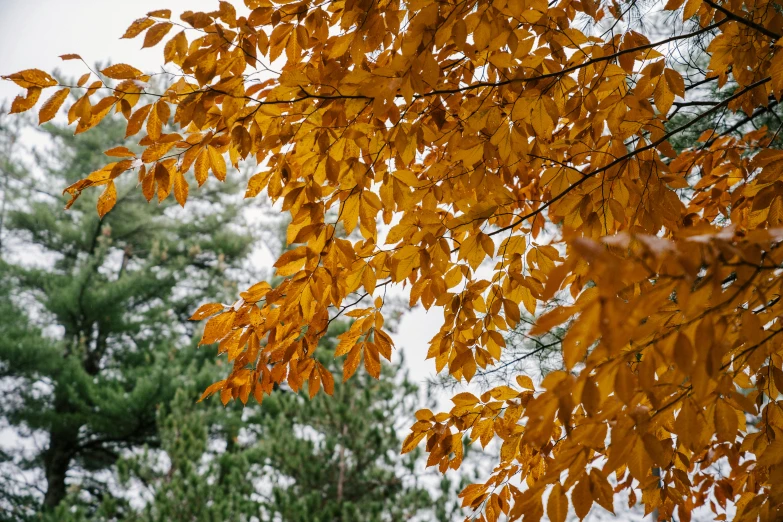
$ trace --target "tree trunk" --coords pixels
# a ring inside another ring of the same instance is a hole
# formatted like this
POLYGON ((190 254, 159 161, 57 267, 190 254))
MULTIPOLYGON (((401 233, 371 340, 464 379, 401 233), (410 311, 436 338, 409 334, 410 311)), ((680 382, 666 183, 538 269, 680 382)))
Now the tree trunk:
POLYGON ((340 447, 338 461, 338 472, 337 495, 337 504, 341 503, 343 499, 346 466, 345 457, 345 443, 344 439, 348 433, 348 425, 343 424, 341 432, 342 432, 343 439, 340 447))
MULTIPOLYGON (((52 510, 66 497, 66 476, 78 443, 78 437, 79 427, 67 422, 63 425, 56 425, 51 427, 49 431, 50 438, 49 446, 43 455, 44 467, 47 484, 43 505, 45 510, 52 510)), ((73 411, 64 397, 56 397, 55 402, 55 410, 61 419, 73 411)), ((60 394, 55 390, 55 394, 60 394)))

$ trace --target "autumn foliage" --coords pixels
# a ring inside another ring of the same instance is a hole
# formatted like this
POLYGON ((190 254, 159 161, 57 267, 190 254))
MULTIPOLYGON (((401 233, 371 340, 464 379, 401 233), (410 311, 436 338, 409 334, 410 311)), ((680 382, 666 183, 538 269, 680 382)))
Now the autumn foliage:
POLYGON ((234 365, 228 377, 207 389, 225 401, 261 399, 278 383, 332 393, 333 376, 311 356, 331 320, 340 315, 354 319, 336 350, 347 380, 362 362, 375 377, 394 348, 384 327, 384 294, 390 284, 409 288, 411 305, 443 309, 443 324, 427 352, 437 369, 465 381, 502 358, 505 330, 516 327, 525 312, 539 316, 529 336, 566 325, 561 348, 565 368, 536 383, 525 374, 480 396, 461 392, 448 412, 419 411, 403 452, 425 441, 430 463, 444 470, 461 466, 463 436, 481 444, 500 441, 500 459, 488 480, 464 489, 462 499, 482 519, 564 520, 569 509, 583 519, 594 503, 612 512, 616 493, 624 490, 662 518, 688 520, 693 509, 706 505, 719 519, 732 512, 737 520, 781 520, 783 499, 783 349, 782 340, 783 152, 768 147, 780 129, 740 130, 783 97, 783 3, 779 0, 674 0, 649 8, 669 20, 649 36, 633 29, 626 16, 632 5, 592 0, 380 0, 294 1, 245 0, 245 7, 222 2, 214 13, 186 12, 175 22, 164 9, 133 22, 123 37, 143 39, 145 48, 162 43, 165 62, 177 72, 162 92, 150 92, 146 73, 119 63, 65 86, 44 71, 26 70, 6 77, 28 91, 13 102, 12 112, 30 110, 47 90, 39 121, 52 119, 72 91, 79 95, 66 114, 82 133, 114 111, 127 119, 127 136, 139 135, 139 152, 117 147, 106 154, 117 159, 65 190, 74 200, 87 188, 102 187, 97 210, 102 216, 116 203, 115 178, 135 175, 147 200, 175 197, 184 207, 190 186, 227 178, 227 167, 254 159, 260 170, 247 181, 246 197, 267 196, 292 217, 286 236, 292 247, 274 264, 284 282, 273 288, 262 282, 246 290, 234 305, 204 304, 192 318, 207 320, 202 343, 217 343, 234 365), (682 151, 671 146, 674 138, 718 114, 739 116, 739 124, 727 130, 709 129, 682 151), (676 68, 668 58, 672 48, 701 49, 706 70, 676 68), (691 119, 674 127, 669 117, 683 107, 696 108, 691 119))

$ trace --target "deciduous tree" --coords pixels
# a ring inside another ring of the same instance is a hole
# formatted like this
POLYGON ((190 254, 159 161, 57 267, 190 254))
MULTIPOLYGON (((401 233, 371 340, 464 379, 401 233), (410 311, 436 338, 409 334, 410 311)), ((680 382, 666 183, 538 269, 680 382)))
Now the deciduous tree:
POLYGON ((663 33, 629 27, 624 18, 632 5, 589 0, 409 1, 338 0, 334 2, 246 0, 244 11, 224 1, 211 13, 185 12, 176 22, 167 9, 153 12, 131 24, 124 36, 163 47, 164 60, 179 73, 152 103, 138 103, 149 76, 127 64, 116 64, 67 87, 45 72, 29 69, 7 77, 28 91, 14 102, 14 112, 31 109, 46 88, 40 119, 51 119, 71 88, 84 94, 68 108, 68 120, 84 133, 113 110, 126 116, 128 136, 140 135, 141 154, 120 147, 108 152, 115 160, 65 189, 75 201, 86 188, 101 187, 97 211, 104 216, 115 203, 115 180, 137 175, 146 199, 187 201, 189 185, 227 178, 227 165, 255 159, 260 171, 248 180, 247 198, 264 193, 292 217, 286 239, 295 246, 275 262, 283 282, 274 289, 264 283, 248 288, 234 305, 207 304, 193 318, 207 320, 203 343, 220 342, 233 366, 228 377, 208 388, 225 402, 270 394, 277 383, 331 392, 331 372, 312 356, 331 319, 342 314, 356 319, 336 349, 347 380, 362 362, 370 375, 380 375, 380 360, 391 356, 392 341, 384 331, 384 293, 389 284, 409 287, 411 303, 442 309, 445 321, 428 349, 437 370, 467 380, 502 358, 504 331, 517 325, 521 308, 540 315, 529 336, 567 325, 560 347, 565 367, 536 383, 524 374, 480 396, 459 394, 450 412, 421 411, 403 452, 426 440, 431 463, 443 470, 461 465, 463 434, 480 443, 501 439, 500 461, 489 478, 464 490, 464 504, 481 510, 481 517, 564 520, 569 506, 583 519, 594 504, 613 511, 613 489, 639 491, 647 509, 686 521, 695 507, 707 505, 720 517, 732 503, 738 520, 779 520, 783 496, 783 433, 780 287, 783 153, 767 148, 779 129, 710 128, 678 152, 671 140, 715 115, 743 113, 748 121, 768 112, 783 94, 782 5, 778 0, 672 0, 657 9, 663 33), (702 48, 707 68, 678 67, 669 51, 702 48), (680 126, 667 126, 667 118, 682 105, 699 111, 680 126), (701 98, 711 84, 719 89, 719 100, 701 98), (180 132, 167 133, 161 125, 172 117, 180 132), (726 462, 729 473, 715 472, 718 462, 726 462), (335 234, 338 225, 353 236, 335 234))

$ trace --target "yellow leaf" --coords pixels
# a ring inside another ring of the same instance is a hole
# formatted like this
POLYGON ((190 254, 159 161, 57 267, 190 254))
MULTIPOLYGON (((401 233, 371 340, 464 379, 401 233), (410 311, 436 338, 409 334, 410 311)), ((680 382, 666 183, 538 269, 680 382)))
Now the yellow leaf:
POLYGON ((290 250, 281 255, 275 263, 274 265, 277 269, 276 271, 279 276, 289 276, 299 271, 304 265, 307 259, 306 247, 297 247, 296 249, 290 250))
POLYGON ((606 478, 599 469, 593 468, 590 472, 590 487, 593 500, 610 512, 614 514, 613 501, 613 491, 611 486, 606 478))
POLYGON ((155 21, 149 18, 141 18, 134 21, 128 28, 122 37, 126 39, 135 37, 148 28, 154 25, 155 21))
POLYGON ((58 83, 52 76, 45 72, 37 69, 28 69, 9 75, 1 77, 12 81, 21 87, 28 89, 34 87, 39 88, 44 88, 54 86, 58 83))
POLYGON ((148 104, 135 111, 129 120, 127 127, 125 136, 126 138, 137 134, 141 129, 144 123, 152 108, 152 104, 148 104))
POLYGON ((143 151, 141 158, 143 162, 147 163, 151 163, 156 161, 162 158, 176 143, 171 142, 165 143, 157 143, 150 146, 143 151))
POLYGON ((112 209, 116 202, 117 198, 116 189, 113 181, 110 181, 103 192, 98 199, 97 205, 98 215, 102 218, 112 209))
POLYGON ((665 77, 661 76, 658 80, 654 93, 655 104, 658 110, 663 117, 666 117, 674 101, 674 93, 671 88, 665 77))
POLYGON ((593 497, 589 478, 586 473, 576 484, 576 485, 573 489, 571 497, 575 513, 579 519, 584 520, 590 510, 593 502, 593 497))
POLYGON ((332 396, 334 393, 334 380, 331 372, 320 363, 317 363, 317 367, 320 374, 322 385, 324 390, 327 395, 332 396))
POLYGON ((70 88, 64 88, 55 92, 42 106, 39 112, 39 124, 45 123, 55 117, 55 116, 70 92, 70 88))
POLYGON ((101 73, 110 78, 119 80, 136 79, 142 75, 141 71, 129 65, 120 63, 112 65, 102 70, 101 73))
POLYGON ((26 97, 16 96, 12 103, 11 110, 8 112, 11 114, 25 112, 34 106, 37 102, 40 96, 42 90, 38 87, 31 87, 28 88, 26 97))
POLYGON ((321 384, 321 376, 320 369, 314 369, 309 373, 308 384, 308 392, 310 399, 313 399, 318 392, 320 388, 321 384))
POLYGON ((118 146, 107 150, 104 153, 105 155, 113 157, 135 157, 135 154, 126 147, 122 146, 118 146))
POLYGON ((567 320, 578 311, 576 307, 557 307, 537 319, 535 325, 530 331, 530 335, 540 335, 549 332, 553 328, 561 324, 567 320))
POLYGON ((162 22, 150 27, 145 36, 142 48, 151 47, 159 43, 162 39, 170 30, 172 28, 172 24, 168 22, 162 22))
POLYGON ((365 368, 370 375, 376 379, 380 378, 380 370, 381 370, 379 354, 377 349, 373 343, 364 343, 364 360, 365 368))
POLYGON ((188 183, 183 174, 177 171, 174 175, 174 194, 177 201, 183 208, 187 200, 189 189, 188 183))
POLYGON ((687 0, 685 7, 683 11, 683 21, 690 19, 696 13, 703 3, 703 0, 687 0))
POLYGON ((171 10, 169 9, 158 9, 160 10, 155 10, 147 13, 147 16, 150 17, 162 18, 169 19, 171 15, 171 10))
POLYGON ((426 434, 426 432, 410 433, 403 442, 401 452, 402 455, 408 453, 417 447, 426 434))
POLYGON ((348 353, 343 365, 343 382, 347 381, 355 372, 359 365, 361 358, 362 351, 361 349, 361 345, 355 345, 348 353))
POLYGON ((231 331, 236 314, 236 313, 233 309, 215 316, 210 319, 205 326, 204 332, 202 338, 199 343, 201 345, 214 343, 221 340, 231 331))
POLYGON ((221 181, 224 181, 226 177, 226 163, 224 157, 218 150, 211 146, 207 146, 206 149, 208 154, 210 166, 216 178, 221 181))
POLYGON ((222 390, 226 383, 226 380, 222 380, 217 382, 216 382, 209 386, 203 393, 198 401, 200 402, 212 395, 218 391, 222 390))
POLYGON ((344 204, 341 217, 347 233, 351 233, 355 228, 357 226, 359 214, 359 198, 358 194, 353 194, 347 198, 344 204))
POLYGON ((210 166, 209 153, 207 148, 203 148, 195 160, 194 173, 199 187, 203 185, 208 178, 208 174, 210 166))
POLYGON ((208 304, 201 305, 192 315, 188 320, 194 320, 196 321, 201 320, 223 310, 225 306, 219 303, 206 303, 208 304))
POLYGON ((725 400, 719 399, 716 404, 714 416, 717 437, 719 441, 732 442, 735 440, 738 428, 738 419, 736 410, 725 400))
POLYGON ((524 389, 533 390, 535 389, 534 383, 530 377, 526 375, 518 375, 516 378, 518 385, 524 389))
POLYGON ((547 514, 551 522, 565 522, 568 511, 568 499, 560 483, 555 483, 552 489, 551 489, 547 503, 547 514))
POLYGON ((157 193, 159 202, 164 200, 169 194, 171 189, 172 181, 168 168, 162 162, 155 165, 154 174, 157 187, 157 193))

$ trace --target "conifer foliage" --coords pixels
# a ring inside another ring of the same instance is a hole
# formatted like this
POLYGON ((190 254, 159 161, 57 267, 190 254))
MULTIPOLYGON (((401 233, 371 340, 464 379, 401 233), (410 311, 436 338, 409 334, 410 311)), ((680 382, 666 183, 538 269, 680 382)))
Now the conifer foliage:
POLYGON ((143 47, 162 45, 164 60, 181 72, 150 104, 138 102, 149 76, 129 64, 115 64, 68 87, 43 71, 29 69, 6 77, 27 90, 14 101, 13 112, 29 111, 41 97, 40 120, 52 118, 71 90, 81 95, 68 109, 68 120, 84 133, 113 110, 127 117, 127 136, 141 135, 139 154, 121 147, 106 152, 116 159, 65 189, 75 201, 87 188, 99 187, 98 212, 103 217, 116 202, 116 182, 133 176, 147 200, 173 197, 184 206, 192 185, 227 177, 227 165, 257 159, 260 171, 247 181, 247 198, 264 193, 292 217, 286 237, 293 246, 275 262, 283 282, 274 289, 263 282, 244 291, 234 305, 207 304, 193 318, 208 319, 202 343, 218 342, 232 364, 230 375, 206 389, 224 401, 261 399, 284 381, 295 390, 333 392, 333 375, 313 354, 331 319, 338 314, 355 319, 335 350, 347 380, 362 362, 369 373, 378 377, 382 358, 390 359, 393 344, 384 329, 384 291, 388 285, 409 285, 412 304, 441 308, 445 318, 427 353, 437 368, 463 380, 501 359, 505 331, 519 323, 521 308, 540 315, 529 336, 567 324, 560 348, 566 371, 551 372, 538 384, 524 374, 480 396, 457 394, 451 412, 420 411, 403 452, 425 440, 430 463, 444 470, 461 465, 463 434, 483 444, 500 439, 500 461, 488 478, 463 490, 463 502, 492 522, 504 513, 510 518, 565 520, 568 508, 584 519, 594 503, 612 512, 614 490, 628 490, 663 518, 689 519, 692 509, 706 504, 720 517, 731 502, 737 520, 779 520, 783 496, 783 379, 780 325, 783 154, 767 147, 779 129, 709 128, 679 153, 669 140, 719 113, 763 114, 783 95, 783 19, 780 0, 672 0, 649 9, 669 18, 654 31, 635 30, 625 20, 634 4, 588 0, 388 0, 289 1, 245 0, 245 7, 222 1, 211 13, 154 11, 132 23, 123 37, 143 39, 143 47), (703 46, 707 69, 675 67, 670 50, 703 46), (666 119, 682 106, 699 109, 695 116, 673 129, 666 119), (703 99, 707 83, 721 90, 718 99, 703 99), (180 132, 168 133, 160 126, 172 116, 180 132), (338 224, 354 236, 335 234, 338 224))
POLYGON ((0 460, 2 505, 10 520, 23 520, 41 510, 51 513, 59 506, 63 512, 53 517, 60 520, 72 509, 109 518, 120 516, 129 506, 111 490, 113 468, 124 452, 160 445, 155 410, 168 402, 194 369, 213 368, 205 350, 199 358, 193 339, 196 327, 184 328, 190 310, 200 301, 229 293, 227 268, 236 267, 248 251, 249 236, 228 230, 240 212, 237 206, 220 204, 221 214, 206 211, 225 195, 227 187, 198 194, 202 211, 179 217, 171 216, 172 204, 150 209, 131 181, 116 184, 122 202, 111 215, 100 219, 94 214, 95 197, 78 202, 70 212, 63 212, 64 198, 49 188, 77 180, 83 172, 100 167, 105 149, 123 143, 124 127, 119 119, 106 119, 95 133, 76 137, 68 128, 48 124, 43 133, 52 142, 35 158, 37 165, 28 169, 26 150, 18 142, 19 129, 12 129, 6 115, 0 123, 0 157, 4 176, 0 260, 0 288, 3 295, 0 322, 0 371, 6 399, 0 406, 0 417, 13 436, 3 443, 10 451, 0 460))

